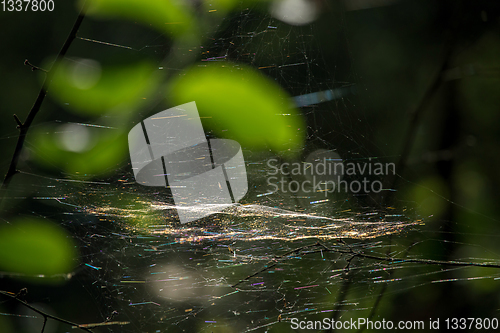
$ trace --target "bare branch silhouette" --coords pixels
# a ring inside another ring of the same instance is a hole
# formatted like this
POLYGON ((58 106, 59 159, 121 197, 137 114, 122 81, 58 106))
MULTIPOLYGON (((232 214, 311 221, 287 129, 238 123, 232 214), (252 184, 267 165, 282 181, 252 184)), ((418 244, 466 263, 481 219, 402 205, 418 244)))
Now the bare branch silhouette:
POLYGON ((76 35, 85 16, 85 4, 81 10, 67 38, 58 54, 54 63, 51 69, 47 71, 40 68, 29 63, 29 61, 25 60, 24 64, 30 66, 34 70, 40 70, 46 73, 46 76, 38 95, 25 121, 21 122, 19 118, 15 115, 14 116, 19 129, 19 133, 17 143, 7 172, 2 183, 1 188, 5 190, 8 186, 14 175, 18 173, 17 167, 26 136, 33 121, 40 109, 44 100, 51 82, 54 73, 57 69, 72 43, 76 39, 76 35))
MULTIPOLYGON (((34 307, 26 302, 18 298, 22 292, 16 294, 5 291, 0 291, 0 294, 10 298, 39 314, 43 316, 44 322, 42 328, 41 333, 43 333, 48 319, 52 319, 57 321, 63 323, 73 326, 74 328, 78 328, 86 332, 93 332, 89 329, 73 322, 54 316, 47 313, 34 307)), ((26 290, 24 287, 22 290, 26 290)))
POLYGON ((388 256, 383 256, 368 254, 355 250, 351 247, 344 249, 337 247, 329 247, 319 242, 313 244, 304 246, 287 252, 273 259, 261 269, 243 279, 230 287, 236 288, 240 284, 264 272, 277 265, 291 254, 301 253, 304 255, 327 252, 348 255, 347 264, 344 268, 345 271, 349 271, 350 267, 350 262, 355 258, 361 258, 375 260, 380 262, 395 263, 413 263, 431 265, 451 266, 460 267, 473 267, 500 268, 500 263, 490 262, 485 262, 481 263, 475 262, 453 261, 446 261, 429 259, 407 258, 399 258, 388 256), (320 247, 321 248, 310 251, 302 251, 313 247, 320 247))

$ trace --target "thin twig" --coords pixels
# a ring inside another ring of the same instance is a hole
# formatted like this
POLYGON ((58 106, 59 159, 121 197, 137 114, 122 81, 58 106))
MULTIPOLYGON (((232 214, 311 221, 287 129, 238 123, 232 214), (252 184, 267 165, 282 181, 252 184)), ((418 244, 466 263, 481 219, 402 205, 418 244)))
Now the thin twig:
POLYGON ((93 332, 93 331, 78 324, 58 317, 51 315, 32 306, 26 302, 18 298, 17 299, 17 294, 15 295, 11 295, 13 294, 5 291, 0 291, 0 295, 1 294, 15 300, 28 308, 41 315, 44 317, 44 322, 41 333, 45 332, 44 331, 46 322, 48 318, 73 326, 82 330, 86 332, 94 333, 93 332))
MULTIPOLYGON (((352 284, 352 273, 348 271, 346 272, 345 273, 345 278, 343 281, 339 291, 338 290, 338 295, 336 301, 336 305, 333 312, 332 311, 331 320, 336 321, 337 321, 344 305, 347 295, 352 284)), ((329 332, 334 332, 334 328, 332 326, 329 332)))
MULTIPOLYGON (((460 20, 461 20, 464 12, 463 7, 463 2, 457 2, 458 4, 452 17, 448 33, 448 37, 444 47, 444 53, 442 62, 436 75, 431 83, 428 87, 419 103, 413 112, 409 125, 409 129, 405 139, 399 159, 396 165, 397 174, 390 175, 385 179, 384 188, 391 190, 384 197, 381 201, 382 206, 389 206, 392 200, 397 184, 398 180, 397 176, 402 175, 407 164, 409 156, 413 146, 419 124, 424 112, 429 106, 434 96, 442 85, 442 79, 443 75, 448 68, 452 60, 452 56, 456 46, 459 35, 460 20)), ((381 288, 376 300, 369 315, 369 320, 371 320, 375 314, 387 289, 387 284, 384 284, 381 288)), ((358 330, 358 333, 361 333, 366 329, 363 327, 358 330)), ((394 273, 394 271, 389 271, 389 279, 394 273)), ((392 241, 392 235, 389 238, 389 245, 392 241)))
MULTIPOLYGON (((452 261, 436 260, 428 259, 406 258, 396 258, 388 256, 387 257, 367 254, 361 252, 331 248, 326 250, 324 249, 321 251, 325 251, 343 254, 348 254, 357 257, 392 263, 415 263, 433 265, 451 266, 468 267, 500 268, 500 263, 480 263, 472 262, 452 261)), ((320 250, 305 252, 305 254, 321 253, 320 250)))
POLYGON ((307 248, 318 246, 325 247, 323 248, 327 249, 324 245, 319 242, 317 242, 317 243, 300 247, 293 250, 291 250, 281 255, 274 258, 266 264, 266 266, 260 270, 250 275, 231 286, 233 288, 234 288, 243 282, 247 281, 251 278, 256 276, 265 271, 266 271, 275 266, 283 259, 291 254, 299 252, 307 248), (272 262, 274 262, 270 265, 268 265, 272 262))
POLYGON ((18 129, 22 127, 23 125, 23 124, 19 118, 15 113, 14 116, 13 114, 14 119, 18 125, 17 127, 18 129))
POLYGON ((390 190, 382 192, 385 194, 381 205, 386 206, 390 203, 399 178, 398 175, 402 175, 408 161, 408 158, 412 149, 423 113, 428 108, 431 101, 441 85, 442 81, 442 76, 444 72, 448 67, 452 49, 448 47, 442 63, 434 78, 415 109, 413 110, 411 119, 409 123, 409 128, 402 147, 400 156, 395 166, 396 174, 389 174, 385 181, 384 188, 390 190))
POLYGON ((424 113, 429 107, 432 101, 442 84, 443 75, 449 67, 459 34, 459 26, 463 11, 460 2, 450 24, 450 28, 448 32, 448 37, 445 43, 442 60, 438 70, 419 102, 413 111, 409 124, 409 128, 403 143, 400 156, 395 168, 397 174, 389 174, 384 182, 384 188, 389 190, 381 202, 383 206, 389 205, 392 199, 394 193, 393 189, 396 189, 397 183, 399 178, 398 175, 402 175, 404 170, 407 165, 409 156, 413 146, 420 123, 420 121, 424 113))
POLYGON ((103 326, 120 325, 127 325, 131 323, 127 321, 117 321, 109 322, 111 321, 106 321, 104 322, 97 323, 81 324, 77 326, 72 326, 72 328, 94 328, 103 326))
POLYGON ((41 331, 41 333, 45 333, 44 332, 48 318, 47 316, 44 316, 44 319, 41 331))
POLYGON ((32 71, 34 71, 39 70, 44 72, 48 72, 48 71, 32 64, 27 60, 29 59, 26 59, 24 63, 25 65, 30 66, 32 71))
MULTIPOLYGON (((374 317, 382 299, 384 296, 389 284, 387 283, 383 283, 378 294, 367 319, 370 320, 374 317)), ((388 278, 385 280, 391 280, 395 270, 389 270, 388 273, 388 278)), ((415 244, 414 242, 411 246, 406 249, 404 255, 405 257, 409 254, 410 250, 415 244)), ((361 333, 365 331, 366 327, 367 326, 361 326, 357 332, 357 333, 361 333)), ((387 254, 391 253, 390 252, 390 246, 387 251, 387 254)), ((391 243, 392 242, 392 238, 390 238, 391 243)))
MULTIPOLYGON (((395 263, 414 263, 430 265, 452 266, 467 267, 500 268, 500 263, 483 263, 454 261, 445 261, 428 259, 406 258, 397 258, 389 256, 380 256, 368 254, 354 250, 350 247, 347 251, 339 248, 330 248, 319 242, 313 244, 301 247, 287 252, 273 259, 274 263, 271 265, 265 265, 263 268, 248 276, 244 279, 231 286, 234 288, 243 282, 247 281, 251 278, 256 276, 264 272, 277 265, 283 259, 291 254, 296 253, 308 248, 320 246, 322 248, 318 250, 308 251, 303 253, 304 255, 317 253, 328 252, 349 255, 348 263, 355 258, 361 258, 374 260, 382 262, 395 263)), ((349 270, 349 265, 344 268, 345 272, 349 270)))
MULTIPOLYGON (((44 70, 47 74, 37 97, 24 123, 21 122, 17 116, 14 116, 20 130, 16 146, 7 172, 2 183, 1 189, 6 189, 13 177, 18 172, 17 168, 21 152, 23 148, 25 139, 29 129, 35 117, 39 111, 44 100, 54 74, 75 38, 81 24, 85 16, 85 6, 83 6, 67 38, 57 56, 52 68, 48 71, 44 70)), ((25 64, 31 66, 32 70, 37 69, 42 70, 41 68, 31 65, 26 59, 25 64)))

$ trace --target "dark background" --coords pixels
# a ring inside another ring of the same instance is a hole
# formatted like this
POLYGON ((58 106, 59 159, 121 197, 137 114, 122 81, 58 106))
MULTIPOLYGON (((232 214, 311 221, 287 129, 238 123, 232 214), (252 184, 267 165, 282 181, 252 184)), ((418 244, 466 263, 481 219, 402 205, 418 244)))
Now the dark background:
MULTIPOLYGON (((426 223, 416 231, 382 241, 421 258, 447 260, 479 258, 499 260, 499 156, 498 152, 500 115, 500 5, 498 1, 401 1, 381 6, 366 0, 368 9, 346 11, 343 3, 332 1, 321 2, 322 14, 312 26, 295 28, 294 33, 313 35, 303 40, 316 68, 306 71, 262 70, 294 95, 350 84, 356 84, 356 94, 341 100, 302 110, 309 127, 306 149, 335 147, 347 158, 374 156, 385 162, 398 163, 398 178, 387 180, 387 185, 398 190, 391 195, 359 197, 353 207, 381 209, 397 208, 411 219, 421 219, 426 223)), ((38 75, 23 64, 26 59, 38 67, 57 53, 78 14, 73 2, 56 1, 55 11, 50 13, 0 13, 0 157, 0 174, 5 175, 15 146, 17 132, 13 114, 25 119, 40 89, 38 75)), ((404 279, 399 285, 389 284, 375 312, 375 317, 395 320, 424 320, 451 317, 498 317, 500 298, 497 269, 474 268, 437 273, 439 268, 416 265, 388 277, 404 279)), ((135 52, 75 40, 68 55, 101 59, 109 63, 145 58, 158 61, 169 52, 170 41, 156 32, 135 24, 119 21, 99 21, 89 18, 83 23, 79 36, 108 41, 140 49, 146 45, 160 45, 135 52)), ((78 276, 63 286, 43 286, 6 277, 0 277, 0 289, 15 292, 23 287, 29 287, 28 301, 51 307, 58 316, 78 322, 98 322, 106 320, 105 303, 111 299, 92 287, 91 277, 78 276)), ((20 214, 51 215, 50 209, 31 199, 36 193, 23 174, 15 176, 8 193, 10 205, 2 207, 2 219, 7 220, 20 214)), ((247 62, 258 67, 284 54, 264 39, 230 51, 230 60, 247 62), (268 56, 246 59, 244 54, 256 46, 269 48, 268 56)), ((242 10, 229 18, 215 36, 221 40, 236 33, 240 29, 252 31, 252 22, 259 25, 266 14, 242 10), (241 23, 242 15, 248 19, 241 23)), ((365 317, 371 312, 382 285, 359 285, 346 291, 345 298, 359 303, 359 309, 352 316, 365 317)), ((71 114, 50 98, 50 94, 33 123, 33 129, 48 120, 83 122, 96 120, 71 114)), ((40 329, 31 327, 32 319, 0 316, 1 332, 36 332, 40 329)), ((58 170, 39 169, 29 156, 31 142, 29 134, 20 168, 28 172, 61 176, 58 170)), ((0 298, 0 312, 27 313, 20 307, 0 298)), ((225 48, 221 44, 205 42, 215 53, 225 48)), ((275 325, 273 329, 287 331, 285 326, 275 325)), ((75 227, 74 233, 87 233, 75 227)), ((146 323, 141 329, 148 331, 146 323)))

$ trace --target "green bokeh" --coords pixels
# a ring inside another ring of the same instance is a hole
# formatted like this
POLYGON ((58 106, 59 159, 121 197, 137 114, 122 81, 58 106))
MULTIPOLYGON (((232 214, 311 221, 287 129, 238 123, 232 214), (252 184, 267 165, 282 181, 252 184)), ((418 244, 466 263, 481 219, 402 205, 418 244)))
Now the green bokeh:
POLYGON ((208 127, 214 130, 218 135, 236 140, 244 147, 259 149, 270 148, 277 152, 292 153, 303 145, 305 125, 290 101, 290 96, 279 86, 253 69, 244 65, 228 63, 222 65, 214 64, 199 66, 195 65, 171 84, 170 91, 175 104, 182 104, 195 101, 200 115, 208 127))
POLYGON ((58 135, 56 127, 44 127, 33 131, 34 140, 33 141, 35 157, 36 161, 42 165, 49 168, 55 168, 63 171, 70 176, 91 176, 95 177, 114 172, 128 157, 127 137, 125 132, 119 131, 112 131, 104 133, 94 134, 89 143, 88 149, 80 151, 68 151, 61 143, 61 139, 58 135))
POLYGON ((151 26, 164 33, 174 36, 180 35, 194 29, 196 22, 192 17, 187 7, 188 3, 180 1, 160 0, 92 0, 87 2, 88 8, 87 13, 96 17, 109 18, 116 18, 127 19, 133 21, 137 21, 147 26, 151 26))
POLYGON ((36 277, 45 278, 50 282, 59 275, 69 274, 75 265, 76 251, 75 246, 64 230, 60 227, 52 223, 39 219, 25 218, 0 227, 0 269, 20 276, 24 278, 36 277))
POLYGON ((154 66, 145 62, 135 63, 120 67, 105 67, 101 69, 99 64, 92 60, 73 60, 64 60, 54 74, 49 93, 70 110, 85 115, 95 116, 105 113, 116 113, 126 115, 137 108, 141 101, 149 97, 158 83, 158 76, 153 72, 154 66))

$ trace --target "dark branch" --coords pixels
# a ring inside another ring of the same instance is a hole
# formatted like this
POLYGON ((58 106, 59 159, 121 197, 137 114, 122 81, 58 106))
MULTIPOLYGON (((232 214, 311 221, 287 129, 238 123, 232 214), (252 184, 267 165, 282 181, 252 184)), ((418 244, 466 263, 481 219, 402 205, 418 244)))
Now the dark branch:
POLYGON ((14 295, 11 293, 4 291, 0 291, 0 295, 1 294, 15 300, 26 307, 43 316, 44 317, 44 321, 43 326, 41 332, 43 333, 45 328, 45 324, 46 324, 48 318, 70 325, 76 328, 78 328, 86 332, 94 333, 93 332, 93 331, 87 328, 80 326, 80 325, 64 319, 51 315, 32 306, 26 302, 18 298, 17 298, 19 293, 14 295))
MULTIPOLYGON (((395 166, 396 174, 389 174, 384 181, 384 188, 391 190, 396 189, 399 176, 402 175, 407 165, 410 154, 412 150, 420 123, 425 111, 429 108, 443 81, 443 75, 449 67, 452 60, 453 53, 455 50, 459 36, 460 20, 462 19, 463 11, 461 2, 457 2, 458 4, 453 15, 451 16, 450 27, 447 31, 442 59, 439 65, 437 72, 425 91, 422 97, 415 108, 411 111, 411 117, 408 130, 404 139, 400 156, 395 166)), ((390 204, 394 191, 384 191, 381 193, 387 193, 381 203, 384 207, 390 204)))
POLYGON ((319 246, 323 247, 327 249, 324 245, 318 242, 316 243, 311 245, 307 245, 287 252, 281 255, 274 258, 262 269, 248 276, 230 287, 234 288, 243 282, 247 281, 251 278, 256 276, 263 272, 268 270, 271 268, 276 266, 279 262, 281 260, 285 258, 291 254, 299 252, 307 248, 319 246), (270 263, 273 262, 272 264, 270 263))
POLYGON ((19 118, 15 113, 13 116, 15 120, 18 125, 17 128, 21 129, 19 128, 23 127, 23 124, 19 118))
POLYGON ((350 250, 345 250, 333 248, 331 249, 325 249, 306 252, 304 254, 320 253, 322 251, 351 255, 353 257, 357 257, 392 263, 415 263, 433 265, 450 266, 471 267, 500 268, 500 263, 479 263, 473 262, 451 261, 445 261, 428 259, 406 258, 396 258, 387 256, 387 257, 372 255, 350 250))
POLYGON ((428 259, 406 258, 396 258, 388 256, 380 256, 368 254, 354 250, 350 247, 346 250, 339 248, 330 248, 319 242, 314 244, 305 246, 289 251, 284 254, 273 259, 274 263, 266 266, 242 280, 231 286, 234 288, 243 282, 247 281, 251 278, 256 276, 264 272, 277 265, 283 259, 291 254, 300 252, 308 248, 317 247, 321 247, 321 249, 303 252, 304 255, 317 253, 328 252, 346 255, 348 255, 347 264, 344 268, 345 271, 349 271, 351 261, 355 258, 362 258, 374 260, 381 262, 396 263, 414 263, 430 265, 452 266, 465 267, 475 267, 496 268, 500 268, 500 263, 483 263, 454 261, 445 261, 428 259))
MULTIPOLYGON (((72 43, 75 40, 77 32, 84 18, 85 14, 84 15, 85 6, 84 6, 78 16, 67 38, 58 54, 54 63, 51 69, 47 71, 47 75, 44 81, 37 97, 24 123, 21 122, 17 116, 15 116, 16 121, 20 130, 16 146, 7 172, 4 178, 1 188, 3 189, 7 188, 13 176, 18 172, 17 168, 21 152, 24 145, 24 142, 29 129, 35 117, 39 111, 44 100, 52 79, 53 74, 57 69, 72 43)), ((32 67, 32 70, 37 69, 41 69, 32 65, 26 60, 25 64, 32 67)))
POLYGON ((42 333, 44 332, 48 318, 49 317, 44 316, 44 320, 41 332, 42 333))

